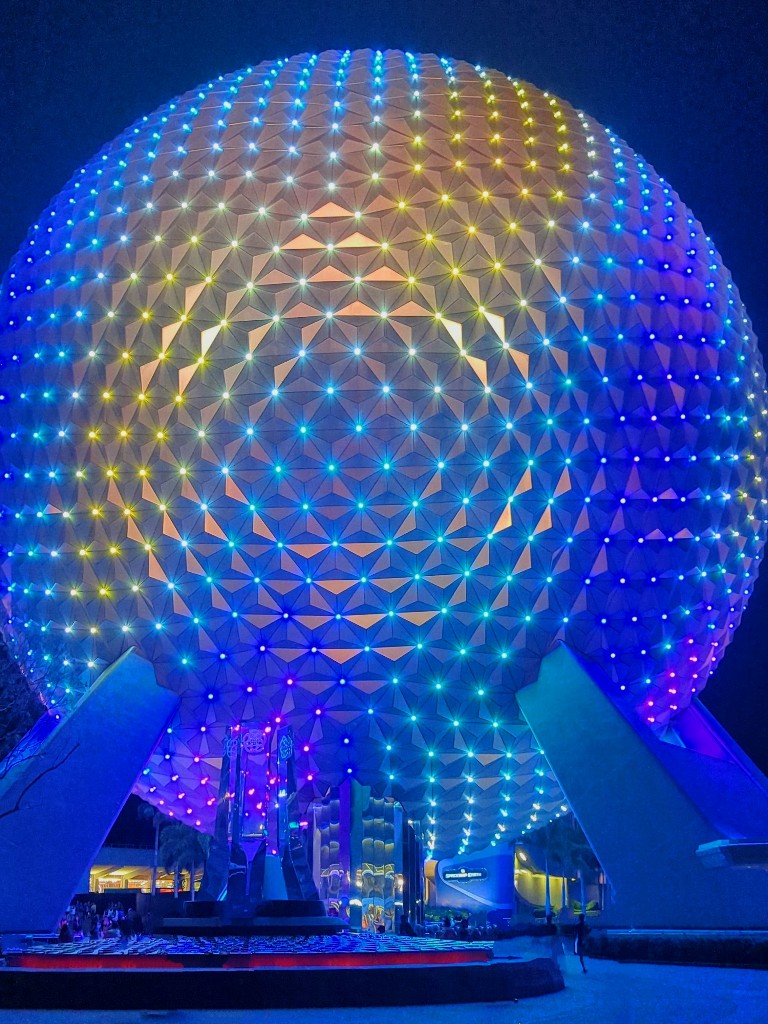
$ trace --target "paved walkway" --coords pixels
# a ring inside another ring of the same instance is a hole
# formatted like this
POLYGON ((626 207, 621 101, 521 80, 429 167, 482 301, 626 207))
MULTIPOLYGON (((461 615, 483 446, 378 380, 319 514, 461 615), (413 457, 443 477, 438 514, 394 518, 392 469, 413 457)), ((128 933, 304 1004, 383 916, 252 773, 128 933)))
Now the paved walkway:
MULTIPOLYGON (((296 1011, 175 1011, 158 1018, 172 1024, 359 1024, 472 1024, 656 1024, 766 1024, 768 1020, 768 971, 627 964, 587 960, 588 974, 581 974, 573 957, 568 957, 565 992, 512 1004, 477 1004, 462 1006, 444 1006, 296 1011)), ((151 1018, 134 1011, 89 1012, 77 1011, 0 1011, 0 1024, 138 1024, 151 1018)))

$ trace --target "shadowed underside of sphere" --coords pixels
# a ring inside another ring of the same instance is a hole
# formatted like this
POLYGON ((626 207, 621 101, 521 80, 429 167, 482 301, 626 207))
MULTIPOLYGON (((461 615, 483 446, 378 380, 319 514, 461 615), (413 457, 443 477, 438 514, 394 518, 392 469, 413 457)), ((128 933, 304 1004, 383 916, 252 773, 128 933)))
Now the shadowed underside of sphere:
POLYGON ((539 660, 560 639, 599 663, 622 699, 654 727, 665 727, 708 680, 751 591, 764 538, 764 375, 749 321, 719 255, 671 188, 620 139, 546 92, 465 63, 392 51, 302 55, 220 77, 137 122, 85 166, 44 212, 5 278, 2 299, 3 405, 9 639, 49 664, 47 699, 62 702, 132 643, 152 659, 160 680, 183 696, 181 711, 145 771, 138 791, 168 812, 207 829, 213 821, 224 730, 235 721, 289 721, 297 732, 304 798, 349 775, 401 798, 438 853, 509 837, 566 807, 542 753, 517 714, 514 690, 535 678, 539 660))

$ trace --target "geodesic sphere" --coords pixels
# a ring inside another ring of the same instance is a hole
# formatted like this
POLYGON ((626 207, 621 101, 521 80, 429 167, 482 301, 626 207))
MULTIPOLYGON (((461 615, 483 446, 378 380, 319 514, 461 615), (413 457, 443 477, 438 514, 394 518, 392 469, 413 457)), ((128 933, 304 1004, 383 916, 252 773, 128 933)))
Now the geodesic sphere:
POLYGON ((153 661, 159 680, 182 695, 181 711, 141 777, 140 794, 202 829, 212 825, 223 736, 233 721, 287 721, 296 731, 303 796, 350 776, 401 798, 437 852, 500 838, 557 811, 563 798, 516 708, 515 690, 535 678, 540 659, 558 639, 602 664, 621 698, 659 727, 701 690, 736 626, 752 587, 765 534, 764 374, 750 323, 716 249, 669 185, 619 138, 547 92, 466 63, 392 51, 330 52, 259 65, 212 81, 139 120, 82 168, 43 213, 10 268, 2 294, 3 412, 9 638, 49 659, 47 698, 59 702, 132 644, 153 661))

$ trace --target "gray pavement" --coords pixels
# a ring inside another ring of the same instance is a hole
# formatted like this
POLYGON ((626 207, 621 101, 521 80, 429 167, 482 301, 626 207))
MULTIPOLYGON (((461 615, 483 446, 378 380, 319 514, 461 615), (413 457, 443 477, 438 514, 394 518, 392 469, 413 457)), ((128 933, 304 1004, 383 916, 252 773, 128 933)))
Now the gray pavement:
MULTIPOLYGON (((566 991, 517 1003, 290 1011, 174 1011, 155 1018, 135 1011, 36 1011, 0 1010, 0 1024, 138 1024, 153 1018, 171 1024, 362 1024, 540 1024, 717 1024, 768 1024, 768 971, 631 964, 587 960, 588 974, 582 975, 573 956, 567 958, 566 991)), ((338 983, 343 984, 342 971, 338 983)))

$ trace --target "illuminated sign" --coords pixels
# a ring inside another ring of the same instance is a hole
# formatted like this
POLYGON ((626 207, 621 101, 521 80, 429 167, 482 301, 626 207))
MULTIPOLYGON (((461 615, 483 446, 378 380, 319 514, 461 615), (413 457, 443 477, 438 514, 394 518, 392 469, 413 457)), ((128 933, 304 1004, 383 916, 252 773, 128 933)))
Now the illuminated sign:
POLYGON ((446 881, 476 881, 485 880, 488 876, 487 870, 483 868, 469 870, 463 867, 444 871, 442 878, 446 881))

